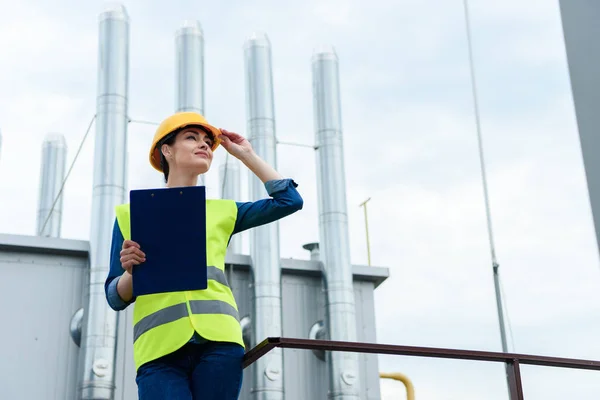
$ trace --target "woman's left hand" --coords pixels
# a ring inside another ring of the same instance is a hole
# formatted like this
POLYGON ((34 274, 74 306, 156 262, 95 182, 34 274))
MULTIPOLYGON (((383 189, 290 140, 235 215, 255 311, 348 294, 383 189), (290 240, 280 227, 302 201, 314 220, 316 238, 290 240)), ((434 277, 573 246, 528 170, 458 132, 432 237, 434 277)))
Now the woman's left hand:
POLYGON ((220 137, 222 146, 227 150, 230 154, 239 159, 243 158, 246 155, 253 153, 253 149, 250 143, 247 139, 240 135, 236 133, 228 131, 224 129, 220 129, 221 133, 220 137))

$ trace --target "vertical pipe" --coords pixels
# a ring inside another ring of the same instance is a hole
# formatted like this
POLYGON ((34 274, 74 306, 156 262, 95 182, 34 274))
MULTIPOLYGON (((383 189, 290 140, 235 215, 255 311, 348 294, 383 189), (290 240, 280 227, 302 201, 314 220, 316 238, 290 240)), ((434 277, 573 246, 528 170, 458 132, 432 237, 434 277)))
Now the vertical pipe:
MULTIPOLYGON (((228 157, 226 159, 219 167, 219 174, 221 185, 221 198, 239 201, 241 193, 240 172, 239 162, 228 157)), ((238 234, 231 238, 228 250, 236 254, 241 254, 242 249, 241 236, 238 234)))
MULTIPOLYGON (((356 341, 357 335, 352 273, 350 257, 342 131, 338 62, 337 54, 331 46, 314 53, 312 61, 313 89, 313 107, 315 123, 317 155, 317 178, 319 203, 320 255, 325 270, 324 274, 327 293, 328 330, 331 340, 356 341)), ((357 399, 359 395, 358 356, 352 353, 329 352, 330 382, 330 399, 357 399)))
POLYGON ((65 177, 67 145, 63 135, 59 134, 48 134, 44 140, 42 147, 42 158, 40 170, 40 183, 38 203, 37 224, 36 234, 40 236, 51 237, 60 237, 62 217, 62 209, 63 195, 56 199, 60 192, 65 177))
POLYGON ((81 350, 80 377, 79 385, 80 399, 108 400, 114 398, 117 322, 117 315, 106 303, 104 292, 104 284, 109 268, 109 257, 112 233, 115 216, 114 207, 126 201, 127 130, 129 61, 129 19, 126 9, 121 4, 109 8, 99 16, 99 49, 97 99, 97 109, 91 230, 90 237, 90 265, 89 286, 81 350))
MULTIPOLYGON (((204 43, 202 27, 199 21, 195 21, 185 20, 176 33, 176 104, 175 108, 177 112, 191 111, 204 115, 204 43)), ((205 175, 200 175, 198 182, 199 185, 205 185, 205 175)))
POLYGON ((371 255, 370 244, 369 231, 368 227, 369 227, 368 221, 367 204, 371 199, 372 198, 369 198, 359 205, 364 208, 365 228, 366 237, 367 251, 368 261, 368 265, 371 266, 371 255))
MULTIPOLYGON (((247 118, 247 129, 249 133, 249 140, 259 156, 271 165, 276 166, 276 147, 273 91, 270 41, 265 34, 255 33, 246 42, 244 47, 245 53, 247 118)), ((276 222, 255 228, 250 232, 250 251, 252 259, 254 284, 254 344, 270 336, 277 337, 282 335, 281 273, 279 263, 279 224, 276 222)), ((283 354, 281 349, 275 349, 261 359, 254 366, 254 398, 264 400, 283 399, 283 354)), ((263 183, 255 176, 250 173, 250 200, 257 200, 267 195, 263 183)))

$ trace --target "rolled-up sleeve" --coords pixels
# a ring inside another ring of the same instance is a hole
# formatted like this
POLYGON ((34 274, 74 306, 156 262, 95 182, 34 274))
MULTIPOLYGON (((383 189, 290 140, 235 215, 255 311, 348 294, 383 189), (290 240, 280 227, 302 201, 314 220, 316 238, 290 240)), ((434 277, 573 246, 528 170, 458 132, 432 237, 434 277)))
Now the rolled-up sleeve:
POLYGON ((269 181, 265 183, 265 189, 271 198, 262 199, 252 202, 237 203, 238 209, 238 213, 234 230, 232 234, 240 233, 248 229, 270 223, 292 214, 302 209, 303 205, 303 200, 296 188, 299 186, 291 179, 282 179, 269 181))

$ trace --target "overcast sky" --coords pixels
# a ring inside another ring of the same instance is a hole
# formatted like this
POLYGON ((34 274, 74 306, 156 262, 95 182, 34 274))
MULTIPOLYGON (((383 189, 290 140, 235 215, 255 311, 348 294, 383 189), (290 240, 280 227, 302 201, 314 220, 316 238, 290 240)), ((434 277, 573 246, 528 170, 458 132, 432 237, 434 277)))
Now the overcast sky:
MULTIPOLYGON (((213 124, 245 135, 243 41, 256 29, 269 34, 273 55, 277 133, 279 140, 309 144, 314 143, 310 62, 313 48, 325 44, 335 45, 339 58, 352 263, 367 264, 363 211, 357 206, 368 197, 373 265, 389 267, 391 276, 376 292, 377 342, 499 351, 500 346, 469 74, 462 0, 308 0, 303 3, 268 0, 218 2, 177 0, 168 2, 125 1, 131 20, 130 118, 159 121, 174 109, 174 33, 185 19, 199 19, 205 34, 206 115, 213 124)), ((600 360, 600 268, 576 124, 557 0, 470 0, 473 38, 494 231, 510 325, 510 351, 600 360)), ((103 9, 102 1, 11 1, 0 0, 0 128, 3 137, 0 155, 0 233, 35 234, 42 140, 51 131, 66 135, 69 165, 72 160, 95 110, 98 16, 103 9)), ((418 399, 506 399, 502 366, 483 363, 381 356, 380 371, 401 371, 413 380, 418 399)), ((309 258, 302 244, 318 240, 315 153, 308 148, 279 147, 278 170, 295 179, 305 200, 305 209, 281 222, 281 257, 309 258)), ((597 399, 600 395, 600 376, 597 372, 522 367, 526 399, 597 399)), ((94 130, 85 144, 65 189, 62 237, 88 240, 90 225, 94 130)), ((147 165, 147 149, 154 130, 149 125, 129 125, 129 188, 154 186, 161 177, 147 165)), ((217 168, 225 151, 220 149, 208 178, 209 195, 219 196, 217 168)), ((383 381, 383 399, 404 398, 400 383, 383 381)), ((247 200, 246 173, 242 174, 243 200, 247 200)))

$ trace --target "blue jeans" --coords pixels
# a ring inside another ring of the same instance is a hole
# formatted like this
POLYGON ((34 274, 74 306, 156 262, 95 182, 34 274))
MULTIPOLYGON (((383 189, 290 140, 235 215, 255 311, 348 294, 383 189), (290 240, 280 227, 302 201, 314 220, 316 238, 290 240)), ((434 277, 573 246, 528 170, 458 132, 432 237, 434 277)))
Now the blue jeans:
POLYGON ((243 370, 242 361, 244 354, 244 348, 238 344, 232 343, 209 342, 204 344, 188 343, 178 350, 170 354, 145 364, 138 369, 136 380, 138 387, 139 400, 218 400, 234 400, 238 399, 242 383, 243 370))

